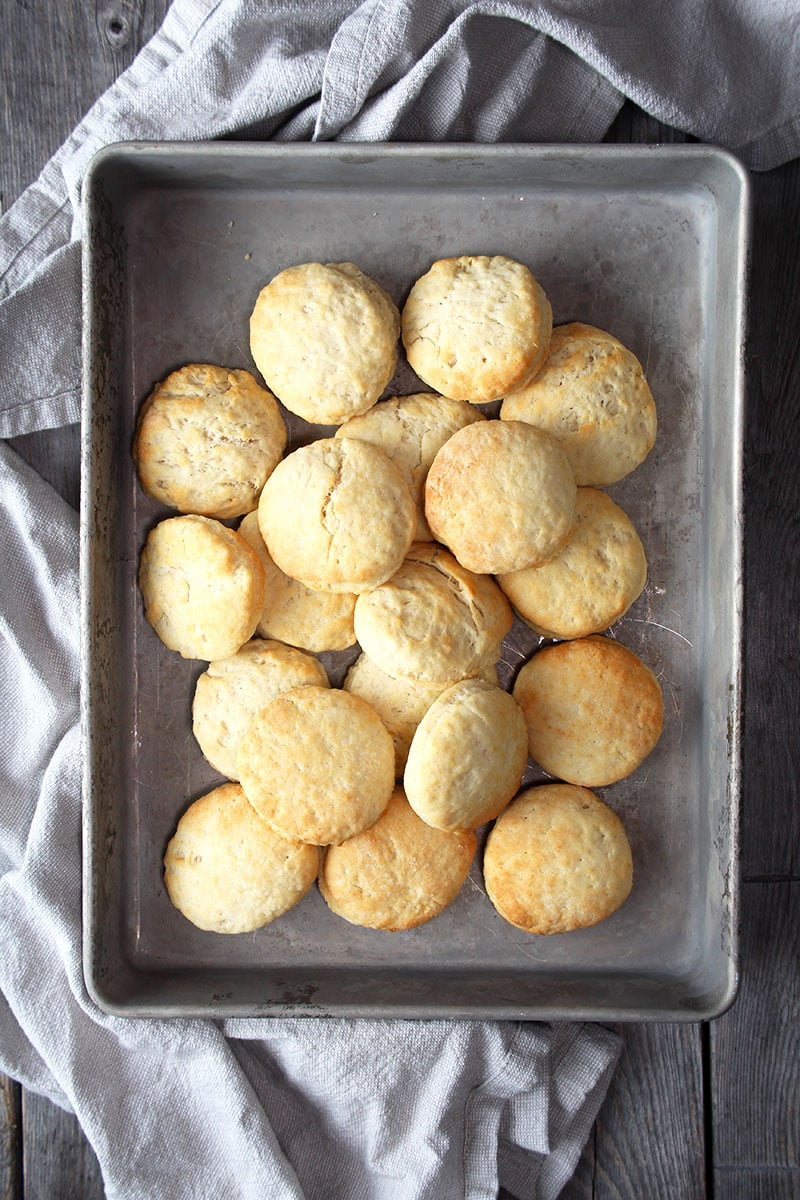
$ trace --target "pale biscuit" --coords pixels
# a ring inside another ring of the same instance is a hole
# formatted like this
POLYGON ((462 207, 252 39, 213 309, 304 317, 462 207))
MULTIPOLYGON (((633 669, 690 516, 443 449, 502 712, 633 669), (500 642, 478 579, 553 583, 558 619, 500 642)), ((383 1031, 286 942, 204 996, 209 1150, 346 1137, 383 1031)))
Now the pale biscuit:
POLYGON ((280 837, 259 817, 236 783, 223 784, 195 801, 180 818, 175 833, 168 844, 164 860, 165 885, 172 904, 196 927, 208 931, 229 934, 252 932, 286 913, 308 893, 318 873, 319 849, 280 837))
POLYGON ((164 644, 186 658, 212 661, 233 655, 254 633, 263 604, 264 572, 258 557, 239 535, 216 520, 198 515, 184 515, 163 520, 150 531, 141 555, 138 580, 144 601, 146 618, 164 644))
POLYGON ((303 686, 280 695, 256 715, 240 743, 237 764, 242 787, 257 811, 283 836, 320 845, 337 844, 370 826, 385 808, 394 786, 394 755, 392 739, 376 713, 365 701, 342 690, 303 686))
POLYGON ((235 655, 211 663, 196 682, 192 708, 193 733, 206 759, 217 771, 233 780, 238 780, 236 759, 239 743, 255 715, 280 693, 302 686, 328 686, 328 677, 322 664, 312 656, 280 642, 256 638, 246 643, 235 655))
POLYGON ((402 470, 417 506, 417 521, 415 540, 433 540, 424 513, 424 483, 436 453, 451 435, 467 425, 484 419, 480 411, 465 401, 456 400, 430 393, 418 393, 390 398, 377 404, 365 414, 352 418, 337 430, 336 437, 352 437, 378 445, 402 470))
POLYGON ((460 563, 475 573, 505 573, 540 564, 559 551, 571 533, 575 521, 576 486, 568 458, 554 437, 523 422, 489 420, 466 427, 453 435, 438 452, 428 474, 425 487, 425 513, 435 537, 448 546, 460 563))
POLYGON ((565 783, 536 786, 524 792, 500 815, 486 842, 483 869, 487 894, 499 914, 512 925, 532 934, 557 934, 593 926, 617 911, 632 891, 633 867, 630 845, 620 818, 591 791, 565 783))
POLYGON ((266 479, 280 459, 286 444, 286 430, 276 399, 245 370, 231 370, 214 365, 190 364, 174 372, 156 386, 141 409, 132 451, 141 483, 147 495, 184 513, 195 513, 221 519, 233 518, 254 510, 266 479))
POLYGON ((413 285, 402 312, 402 337, 409 363, 420 378, 443 395, 478 403, 496 400, 531 378, 538 370, 548 351, 552 325, 552 310, 544 291, 526 266, 505 256, 460 256, 439 260, 413 285))
POLYGON ((525 386, 507 394, 500 409, 502 420, 524 420, 551 433, 559 440, 568 455, 578 484, 603 487, 622 479, 643 461, 655 443, 657 424, 655 404, 639 360, 611 334, 580 322, 554 328, 549 354, 540 372, 525 386))
POLYGON ((389 675, 407 677, 429 683, 451 683, 478 673, 499 657, 502 640, 513 624, 512 608, 493 579, 467 571, 446 549, 434 543, 415 543, 403 564, 386 583, 358 597, 354 615, 356 635, 363 650, 378 667, 389 675))
POLYGON ((274 563, 265 545, 259 529, 257 512, 246 514, 238 528, 238 532, 257 554, 265 571, 264 601, 257 631, 264 637, 276 639, 315 653, 346 649, 356 642, 353 617, 356 594, 314 590, 288 576, 274 563))
POLYGON ((521 618, 542 636, 561 639, 581 637, 606 629, 625 614, 643 590, 648 575, 644 548, 635 528, 625 512, 603 491, 582 486, 577 493, 575 528, 563 549, 542 565, 498 576, 497 581, 521 618))
POLYGON ((630 650, 610 637, 596 636, 553 644, 537 652, 520 670, 512 692, 528 722, 530 756, 549 774, 574 784, 597 788, 615 782, 631 774, 657 745, 663 726, 663 700, 660 687, 652 671, 630 650))
POLYGON ((417 517, 414 500, 400 470, 379 447, 353 439, 326 438, 303 446, 284 458, 267 481, 259 501, 258 518, 260 531, 271 557, 284 573, 319 590, 359 593, 379 585, 397 570, 412 542, 417 517))
POLYGON ((325 852, 319 876, 320 892, 333 912, 353 924, 370 928, 392 931, 412 929, 436 917, 456 899, 467 877, 476 849, 476 837, 473 832, 447 833, 426 825, 413 811, 399 787, 393 794, 385 811, 368 830, 325 852))
POLYGON ((475 828, 498 816, 519 788, 528 759, 528 734, 524 715, 512 696, 500 688, 477 679, 468 679, 458 683, 443 692, 423 716, 412 741, 405 770, 404 785, 409 803, 419 817, 428 824, 450 832, 475 828))
POLYGON ((332 264, 308 263, 292 266, 280 272, 260 292, 250 318, 250 346, 253 359, 267 383, 288 410, 313 423, 338 424, 374 405, 396 371, 400 315, 388 292, 351 262, 332 264))
MULTIPOLYGON (((398 778, 403 774, 412 740, 421 720, 432 704, 450 684, 430 683, 388 675, 362 653, 351 666, 343 683, 343 688, 371 704, 393 738, 395 754, 395 773, 398 778)), ((499 681, 495 664, 487 664, 480 677, 497 686, 499 681)))

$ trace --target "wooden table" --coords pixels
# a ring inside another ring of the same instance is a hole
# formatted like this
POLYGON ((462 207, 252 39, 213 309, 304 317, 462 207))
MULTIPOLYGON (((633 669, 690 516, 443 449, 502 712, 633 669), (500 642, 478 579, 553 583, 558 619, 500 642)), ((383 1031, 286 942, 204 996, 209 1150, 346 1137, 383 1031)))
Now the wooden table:
MULTIPOLYGON (((620 1027, 625 1052, 576 1174, 564 1193, 567 1200, 697 1200, 785 1200, 800 1196, 800 979, 800 760, 798 756, 800 565, 800 454, 797 443, 800 412, 800 160, 753 178, 754 211, 747 362, 748 374, 745 462, 746 524, 746 686, 741 857, 741 988, 734 1008, 715 1022, 689 1025, 636 1024, 620 1027)), ((13 202, 93 101, 130 61, 162 20, 168 0, 6 0, 0 11, 0 70, 5 96, 0 144, 0 192, 4 210, 13 202)), ((104 1194, 99 1168, 74 1118, 0 1076, 0 1196, 5 1200, 94 1200, 104 1194)), ((12 445, 78 506, 77 430, 71 429, 17 438, 12 445)), ((608 137, 623 142, 684 141, 686 137, 626 104, 608 137)))

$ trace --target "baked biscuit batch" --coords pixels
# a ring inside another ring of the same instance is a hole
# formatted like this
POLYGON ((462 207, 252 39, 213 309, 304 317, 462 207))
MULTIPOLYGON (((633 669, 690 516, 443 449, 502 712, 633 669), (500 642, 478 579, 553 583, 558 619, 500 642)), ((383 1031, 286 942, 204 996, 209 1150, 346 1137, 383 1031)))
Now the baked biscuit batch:
POLYGON ((484 829, 483 874, 488 898, 506 922, 533 935, 561 933, 594 925, 620 907, 632 889, 632 852, 620 818, 592 791, 623 779, 640 765, 659 740, 663 721, 662 693, 653 672, 633 652, 603 633, 626 612, 645 587, 645 551, 631 520, 603 489, 637 468, 655 443, 655 406, 638 359, 612 335, 583 323, 553 326, 550 302, 527 266, 504 256, 464 256, 437 261, 411 288, 401 314, 384 288, 351 263, 294 265, 280 272, 260 292, 250 317, 250 346, 265 387, 247 371, 190 363, 159 383, 140 409, 133 449, 139 480, 148 496, 177 511, 151 528, 140 558, 139 581, 147 620, 166 648, 206 664, 192 698, 192 732, 206 760, 226 781, 188 806, 166 848, 165 885, 172 903, 198 928, 227 934, 256 930, 298 904, 315 882, 331 911, 351 923, 381 930, 408 930, 434 918, 456 898, 468 875, 484 829), (548 641, 521 667, 509 692, 498 684, 498 661, 515 616, 548 641), (396 370, 400 338, 410 367, 430 390, 381 399, 396 370), (319 654, 346 650, 356 653, 341 687, 332 687, 319 654), (327 430, 313 430, 289 453, 282 409, 327 430), (529 757, 555 781, 521 789, 529 757))

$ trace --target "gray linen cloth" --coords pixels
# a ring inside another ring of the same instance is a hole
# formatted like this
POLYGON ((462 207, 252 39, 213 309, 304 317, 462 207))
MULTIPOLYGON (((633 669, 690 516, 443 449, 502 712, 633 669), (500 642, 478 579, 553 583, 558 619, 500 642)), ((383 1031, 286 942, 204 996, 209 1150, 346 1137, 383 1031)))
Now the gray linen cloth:
MULTIPOLYGON (((0 1069, 76 1113, 99 1157, 109 1197, 202 1197, 492 1198, 501 1182, 519 1197, 556 1197, 574 1170, 619 1054, 617 1036, 598 1026, 433 1021, 123 1020, 100 1013, 85 992, 80 959, 80 747, 78 723, 77 515, 11 449, 0 443, 0 655, 0 1069)), ((627 94, 663 121, 734 149, 754 168, 765 168, 798 154, 798 16, 794 3, 635 4, 626 0, 547 3, 423 0, 268 4, 245 0, 176 0, 162 27, 0 222, 0 437, 65 425, 79 417, 81 179, 96 148, 126 139, 201 139, 228 136, 284 139, 593 141, 601 138, 627 94)))

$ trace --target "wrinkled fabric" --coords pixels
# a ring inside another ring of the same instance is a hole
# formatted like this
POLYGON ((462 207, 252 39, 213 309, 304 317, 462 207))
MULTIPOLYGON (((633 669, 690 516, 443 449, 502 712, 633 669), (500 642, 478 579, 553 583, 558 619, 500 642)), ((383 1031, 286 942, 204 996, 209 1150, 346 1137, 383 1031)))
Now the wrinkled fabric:
MULTIPOLYGON (((125 1020, 101 1012, 86 993, 81 966, 81 753, 79 729, 79 603, 77 515, 9 448, 0 444, 0 940, 0 1069, 76 1113, 97 1154, 111 1198, 319 1197, 364 1200, 446 1197, 492 1198, 501 1182, 519 1197, 555 1198, 572 1174, 620 1053, 618 1037, 600 1026, 441 1021, 254 1020, 125 1020)), ((555 3, 380 0, 264 4, 255 0, 175 0, 160 31, 88 114, 18 202, 0 220, 0 435, 7 437, 75 422, 79 416, 81 183, 95 150, 119 140, 246 138, 290 140, 591 142, 601 139, 627 95, 659 120, 736 151, 751 167, 766 169, 798 152, 798 15, 788 0, 760 7, 747 0, 645 5, 606 0, 555 3)))

